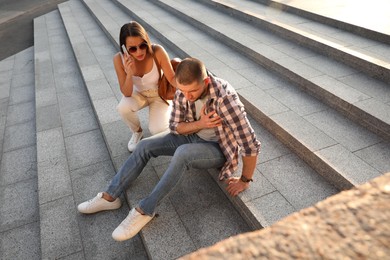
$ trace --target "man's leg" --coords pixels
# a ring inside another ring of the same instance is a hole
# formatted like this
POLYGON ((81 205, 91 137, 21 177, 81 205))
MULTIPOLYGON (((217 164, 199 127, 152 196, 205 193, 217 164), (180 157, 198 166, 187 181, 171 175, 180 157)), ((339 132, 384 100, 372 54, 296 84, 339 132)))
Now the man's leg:
POLYGON ((226 159, 221 150, 218 143, 210 142, 202 142, 198 143, 194 143, 184 144, 177 148, 173 156, 168 168, 156 186, 148 197, 140 201, 139 205, 139 209, 145 214, 152 216, 154 215, 155 209, 158 204, 164 197, 168 195, 179 182, 186 171, 190 168, 206 169, 222 167, 226 160, 226 159))
POLYGON ((78 205, 78 209, 81 213, 90 214, 105 210, 111 210, 119 208, 121 206, 121 202, 119 196, 129 185, 134 180, 138 177, 151 157, 156 157, 160 155, 173 155, 175 150, 179 145, 187 143, 190 141, 191 137, 173 135, 166 132, 145 139, 140 142, 140 144, 127 160, 122 166, 111 182, 106 192, 100 192, 97 196, 90 200, 82 203, 78 205))
POLYGON ((114 177, 106 191, 111 197, 116 198, 129 186, 131 182, 135 180, 140 174, 150 159, 150 158, 165 155, 172 156, 180 145, 185 144, 191 141, 191 136, 174 135, 167 132, 164 132, 142 140, 137 146, 135 150, 124 163, 114 177))

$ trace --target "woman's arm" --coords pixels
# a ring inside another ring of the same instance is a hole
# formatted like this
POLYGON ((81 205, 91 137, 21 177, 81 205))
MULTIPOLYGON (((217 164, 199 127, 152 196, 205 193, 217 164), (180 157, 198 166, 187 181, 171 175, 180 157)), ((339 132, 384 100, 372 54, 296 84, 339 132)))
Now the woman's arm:
POLYGON ((114 66, 117 76, 118 81, 122 94, 127 97, 131 97, 133 90, 133 83, 132 79, 133 73, 132 66, 134 66, 131 57, 128 58, 124 56, 124 60, 126 65, 126 69, 122 62, 122 58, 119 52, 115 54, 113 60, 114 66))
POLYGON ((158 62, 159 62, 161 69, 162 69, 165 76, 169 82, 169 83, 175 87, 176 87, 175 72, 174 72, 171 64, 170 59, 167 53, 163 47, 159 45, 155 45, 154 51, 158 62))

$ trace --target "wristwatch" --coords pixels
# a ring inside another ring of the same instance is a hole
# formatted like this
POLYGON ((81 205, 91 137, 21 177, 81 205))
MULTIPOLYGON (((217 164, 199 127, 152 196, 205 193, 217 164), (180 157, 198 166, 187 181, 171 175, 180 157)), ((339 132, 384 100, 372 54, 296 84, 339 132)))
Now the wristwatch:
POLYGON ((242 175, 241 174, 240 180, 245 183, 252 182, 253 182, 253 179, 249 179, 242 175))

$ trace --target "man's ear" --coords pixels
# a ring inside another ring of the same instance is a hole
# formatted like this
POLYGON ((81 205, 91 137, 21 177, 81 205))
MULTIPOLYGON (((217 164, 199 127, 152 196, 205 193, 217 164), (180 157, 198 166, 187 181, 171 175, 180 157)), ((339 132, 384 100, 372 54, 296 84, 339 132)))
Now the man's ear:
POLYGON ((210 77, 206 77, 204 80, 205 85, 209 85, 211 81, 210 77))

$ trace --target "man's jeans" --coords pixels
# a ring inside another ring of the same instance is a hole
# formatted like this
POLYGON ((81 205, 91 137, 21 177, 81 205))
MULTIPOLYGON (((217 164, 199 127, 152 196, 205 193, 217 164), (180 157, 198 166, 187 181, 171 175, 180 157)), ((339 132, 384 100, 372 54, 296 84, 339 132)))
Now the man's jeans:
POLYGON ((206 142, 195 134, 189 135, 178 135, 163 133, 141 140, 134 151, 125 162, 113 179, 106 192, 116 198, 129 187, 130 183, 138 177, 148 162, 150 158, 164 155, 169 156, 173 156, 167 170, 162 177, 149 196, 140 201, 139 208, 147 215, 153 216, 156 207, 161 200, 174 188, 188 168, 192 167, 200 169, 218 168, 223 166, 226 160, 217 142, 206 142))

